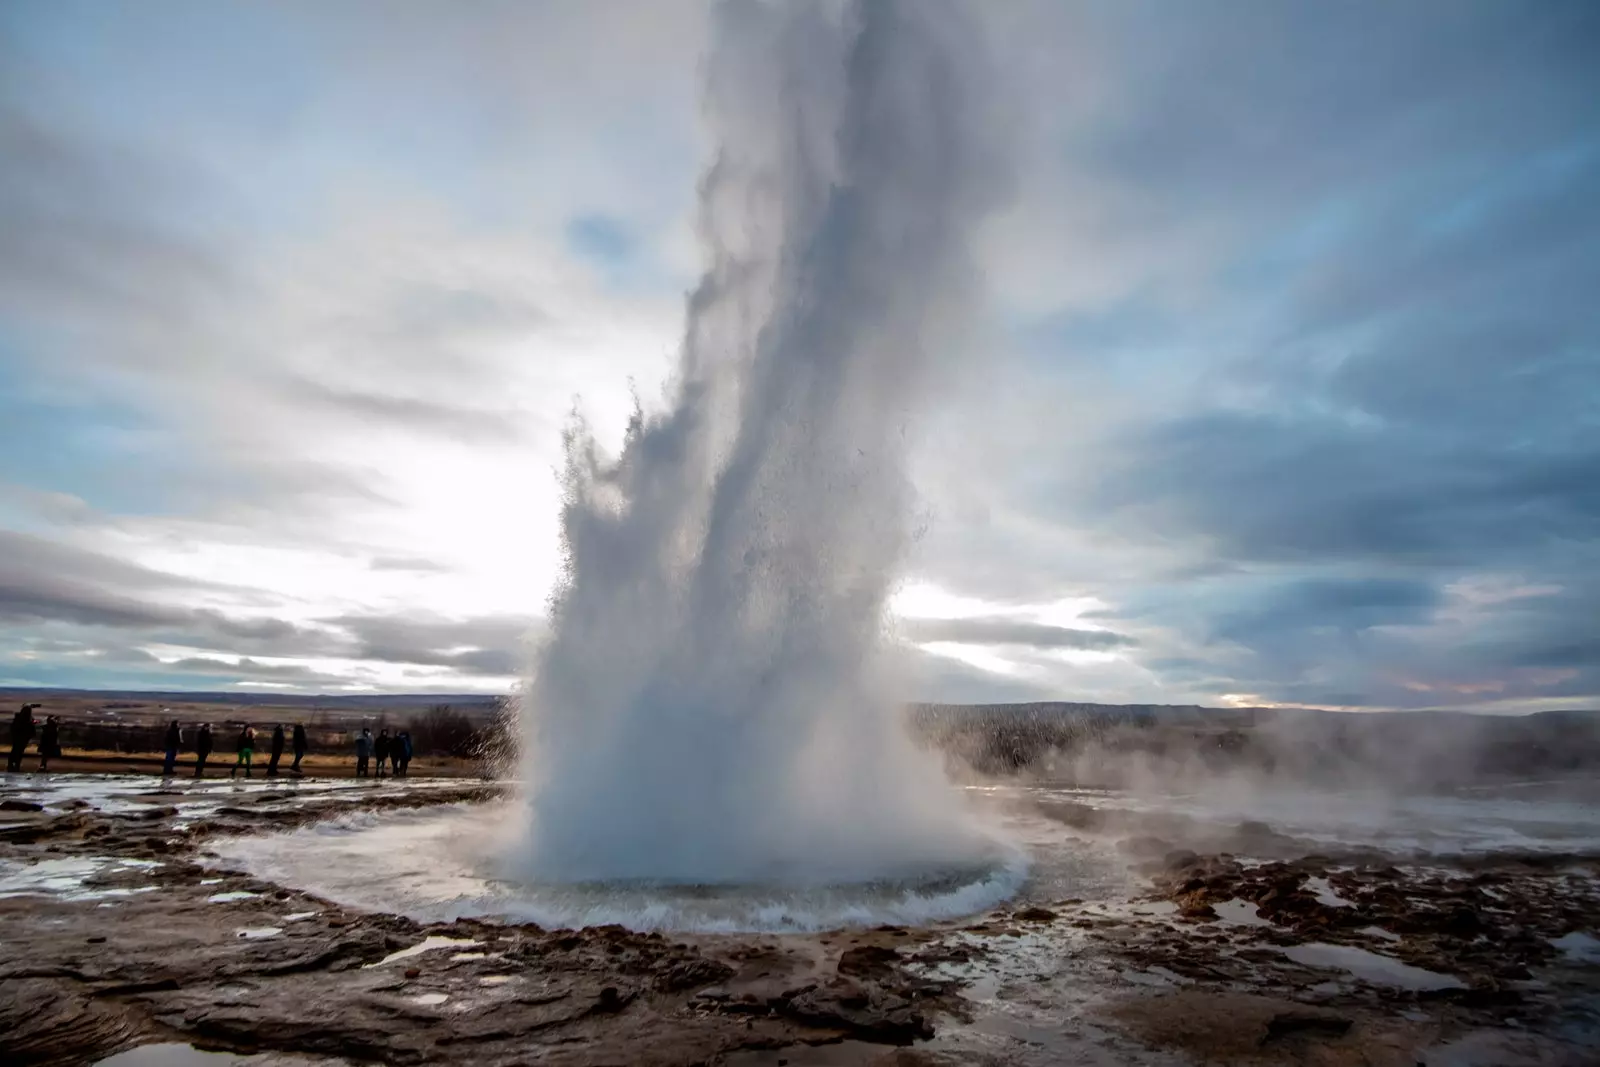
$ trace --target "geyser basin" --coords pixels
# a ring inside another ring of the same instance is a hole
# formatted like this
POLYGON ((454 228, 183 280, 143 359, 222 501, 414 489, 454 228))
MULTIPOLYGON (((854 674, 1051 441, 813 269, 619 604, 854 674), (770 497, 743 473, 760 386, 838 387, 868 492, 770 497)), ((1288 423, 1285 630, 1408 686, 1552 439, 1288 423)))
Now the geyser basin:
POLYGON ((349 815, 288 832, 220 840, 212 850, 230 866, 349 905, 435 922, 473 916, 565 928, 617 923, 638 930, 663 929, 706 932, 795 932, 889 923, 916 925, 978 913, 1017 893, 1028 872, 1023 853, 996 845, 986 859, 963 866, 900 872, 895 876, 855 880, 771 880, 759 883, 698 884, 633 881, 546 883, 510 877, 504 856, 521 831, 521 808, 512 802, 477 805, 456 805, 394 813, 349 815))

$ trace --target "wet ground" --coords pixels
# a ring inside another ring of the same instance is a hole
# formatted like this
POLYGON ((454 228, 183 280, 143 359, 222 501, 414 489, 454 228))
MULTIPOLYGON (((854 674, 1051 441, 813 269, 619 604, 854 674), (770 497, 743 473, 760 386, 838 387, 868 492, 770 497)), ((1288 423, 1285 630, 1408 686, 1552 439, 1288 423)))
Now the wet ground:
POLYGON ((1600 810, 1581 784, 1532 783, 1446 797, 1203 795, 1152 797, 1038 786, 973 789, 970 794, 1030 856, 1028 873, 1001 903, 965 889, 981 877, 915 893, 883 890, 734 898, 697 911, 674 898, 650 907, 600 888, 581 901, 506 885, 475 859, 478 844, 514 825, 514 810, 497 786, 446 780, 238 782, 22 775, 0 781, 0 1062, 129 1066, 339 1063, 1117 1064, 1258 1063, 1445 1065, 1600 1063, 1600 810))

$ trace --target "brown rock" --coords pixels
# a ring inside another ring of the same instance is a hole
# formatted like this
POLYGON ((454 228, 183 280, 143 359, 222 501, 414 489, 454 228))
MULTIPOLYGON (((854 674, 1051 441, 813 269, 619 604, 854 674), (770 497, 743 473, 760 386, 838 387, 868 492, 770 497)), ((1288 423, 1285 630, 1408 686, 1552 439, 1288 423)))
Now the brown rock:
POLYGON ((838 972, 843 975, 866 976, 883 973, 900 961, 900 955, 895 949, 884 946, 872 945, 863 945, 846 950, 841 954, 837 967, 838 972))

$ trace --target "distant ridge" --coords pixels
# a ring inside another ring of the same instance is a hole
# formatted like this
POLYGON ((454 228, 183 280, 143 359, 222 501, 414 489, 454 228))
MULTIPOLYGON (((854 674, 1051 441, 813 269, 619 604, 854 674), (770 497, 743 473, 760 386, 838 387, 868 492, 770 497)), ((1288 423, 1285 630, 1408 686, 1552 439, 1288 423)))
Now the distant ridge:
MULTIPOLYGON (((1039 701, 1000 703, 950 703, 914 702, 907 705, 914 716, 938 719, 947 716, 978 717, 989 716, 1022 719, 1102 718, 1128 722, 1159 720, 1172 723, 1192 720, 1248 722, 1270 717, 1390 714, 1383 712, 1350 712, 1333 709, 1147 704, 1108 704, 1066 701, 1039 701)), ((0 695, 48 695, 86 699, 160 701, 175 703, 211 703, 265 706, 343 708, 392 707, 425 707, 437 704, 490 707, 505 698, 505 694, 487 693, 410 692, 305 694, 276 691, 212 691, 101 689, 22 686, 0 686, 0 695)), ((1567 716, 1581 717, 1600 715, 1597 708, 1569 708, 1524 713, 1434 709, 1394 712, 1411 717, 1468 715, 1567 716)))
POLYGON ((233 704, 247 706, 306 707, 310 708, 423 707, 439 704, 464 705, 495 705, 502 697, 496 694, 474 693, 416 693, 308 694, 280 692, 116 690, 13 686, 2 686, 0 694, 39 695, 107 700, 136 700, 148 702, 233 704))

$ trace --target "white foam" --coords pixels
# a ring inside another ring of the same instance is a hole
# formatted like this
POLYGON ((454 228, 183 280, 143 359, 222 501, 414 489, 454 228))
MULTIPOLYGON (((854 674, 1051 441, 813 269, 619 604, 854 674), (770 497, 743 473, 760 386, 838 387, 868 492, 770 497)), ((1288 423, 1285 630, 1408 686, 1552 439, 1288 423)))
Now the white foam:
POLYGON ((471 917, 532 922, 551 928, 619 924, 631 929, 712 932, 805 932, 849 926, 917 925, 979 913, 1016 894, 1028 874, 1028 860, 1019 850, 1000 851, 988 866, 866 883, 818 884, 796 879, 786 884, 722 885, 658 883, 527 884, 499 877, 498 856, 516 809, 509 803, 449 806, 383 814, 357 813, 282 833, 227 838, 214 843, 215 852, 229 865, 352 907, 401 913, 424 922, 471 917))

